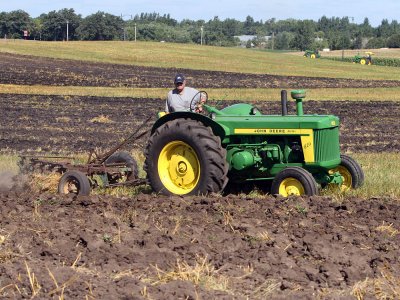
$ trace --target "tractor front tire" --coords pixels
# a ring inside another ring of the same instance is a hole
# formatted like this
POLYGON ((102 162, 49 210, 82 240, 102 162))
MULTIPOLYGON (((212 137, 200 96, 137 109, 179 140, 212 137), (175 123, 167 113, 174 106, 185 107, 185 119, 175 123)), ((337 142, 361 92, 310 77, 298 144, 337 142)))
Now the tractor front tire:
POLYGON ((228 165, 226 161, 226 150, 222 148, 220 138, 214 135, 210 127, 205 126, 202 122, 189 119, 177 119, 168 122, 159 127, 152 135, 149 140, 146 150, 146 158, 144 166, 150 184, 154 191, 166 195, 203 195, 214 192, 216 193, 223 190, 228 181, 227 173, 228 171, 228 165))
POLYGON ((79 171, 72 170, 64 173, 59 182, 58 189, 58 194, 70 194, 85 195, 89 195, 91 188, 89 180, 85 174, 79 171))
POLYGON ((288 167, 283 170, 277 174, 272 182, 271 189, 271 194, 279 194, 285 197, 292 196, 292 195, 301 196, 305 195, 309 196, 318 195, 318 187, 316 182, 314 178, 311 173, 304 169, 300 167, 288 167))
POLYGON ((341 187, 341 191, 347 191, 351 189, 355 189, 361 187, 364 182, 364 173, 361 167, 354 159, 347 155, 341 154, 341 162, 339 166, 335 168, 330 170, 330 173, 339 172, 342 177, 343 181, 341 187))

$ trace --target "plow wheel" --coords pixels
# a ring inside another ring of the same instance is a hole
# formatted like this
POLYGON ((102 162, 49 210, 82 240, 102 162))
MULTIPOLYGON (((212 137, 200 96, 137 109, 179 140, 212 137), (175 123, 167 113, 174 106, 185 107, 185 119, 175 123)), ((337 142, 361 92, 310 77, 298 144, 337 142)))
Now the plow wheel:
POLYGON ((61 178, 59 182, 58 189, 58 193, 61 194, 70 194, 85 195, 89 195, 90 193, 90 183, 86 175, 83 173, 79 171, 67 171, 61 178))
POLYGON ((304 169, 300 167, 288 167, 277 174, 272 183, 271 188, 271 194, 279 194, 285 197, 292 196, 292 195, 299 196, 305 195, 309 196, 318 195, 318 189, 317 184, 311 173, 304 169))
POLYGON ((138 178, 138 166, 136 161, 128 152, 124 151, 120 151, 113 154, 105 161, 105 165, 110 164, 120 164, 131 170, 127 171, 123 174, 113 175, 115 176, 109 175, 108 179, 111 184, 119 182, 121 180, 130 181, 128 180, 133 180, 138 178))
POLYGON ((334 174, 332 173, 339 172, 342 177, 343 182, 340 187, 340 189, 342 192, 358 188, 362 186, 364 181, 364 173, 361 167, 354 159, 349 156, 345 155, 341 155, 341 162, 339 166, 333 169, 329 170, 329 173, 334 174))
POLYGON ((150 184, 155 192, 167 195, 196 195, 222 191, 228 180, 227 176, 228 168, 226 160, 226 151, 221 145, 219 137, 215 136, 210 128, 200 122, 188 119, 177 119, 164 124, 158 128, 150 138, 146 151, 146 155, 145 168, 150 184))

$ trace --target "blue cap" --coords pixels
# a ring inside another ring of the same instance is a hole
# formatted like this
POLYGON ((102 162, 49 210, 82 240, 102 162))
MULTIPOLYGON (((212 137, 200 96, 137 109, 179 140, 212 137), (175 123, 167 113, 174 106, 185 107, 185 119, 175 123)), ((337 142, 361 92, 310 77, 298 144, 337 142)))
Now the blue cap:
POLYGON ((183 74, 177 74, 175 77, 174 82, 175 84, 179 83, 183 83, 185 79, 185 78, 183 74))

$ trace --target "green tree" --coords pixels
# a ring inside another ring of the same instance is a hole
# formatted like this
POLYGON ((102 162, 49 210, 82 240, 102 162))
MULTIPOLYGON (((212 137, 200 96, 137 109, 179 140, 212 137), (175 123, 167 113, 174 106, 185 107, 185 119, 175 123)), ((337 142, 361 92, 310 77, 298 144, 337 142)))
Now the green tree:
POLYGON ((360 32, 359 34, 357 34, 355 39, 353 43, 353 48, 356 49, 362 49, 362 36, 360 32))
POLYGON ((183 20, 179 25, 181 29, 187 31, 189 34, 191 42, 198 44, 202 43, 201 42, 201 36, 202 32, 201 28, 203 27, 203 41, 204 43, 205 27, 205 21, 203 20, 193 21, 183 20))
POLYGON ((256 33, 256 24, 254 20, 251 16, 247 16, 245 22, 244 20, 243 29, 243 33, 246 35, 255 35, 256 33))
POLYGON ((373 49, 386 47, 386 39, 381 37, 375 37, 371 39, 367 42, 366 48, 373 49))
POLYGON ((47 14, 43 14, 39 16, 39 28, 37 28, 38 32, 37 31, 36 36, 40 35, 42 40, 51 40, 58 41, 67 40, 67 26, 68 28, 68 40, 76 40, 78 37, 76 31, 80 24, 82 19, 80 15, 75 14, 74 9, 65 9, 67 8, 56 11, 52 11, 47 14))
POLYGON ((252 48, 254 46, 251 40, 248 40, 246 43, 246 48, 252 48))
POLYGON ((24 38, 24 31, 28 31, 30 35, 34 26, 32 21, 28 13, 22 10, 16 10, 9 13, 4 12, 0 13, 0 36, 10 38, 24 38))
POLYGON ((374 31, 372 26, 370 25, 369 20, 368 18, 365 18, 363 23, 360 26, 360 30, 362 37, 370 37, 374 35, 374 31))
POLYGON ((325 15, 318 20, 317 25, 318 30, 319 30, 326 33, 332 29, 332 19, 328 19, 325 15))
POLYGON ((222 32, 224 35, 229 37, 231 36, 235 36, 240 35, 243 29, 243 26, 240 21, 238 21, 234 19, 228 19, 230 18, 226 19, 222 22, 222 29, 221 27, 222 32))
POLYGON ((280 50, 286 50, 290 49, 290 45, 293 43, 294 35, 294 34, 290 32, 289 32, 286 31, 278 33, 275 37, 274 44, 274 48, 280 50))
POLYGON ((33 27, 32 36, 33 36, 35 40, 42 40, 42 36, 43 26, 42 20, 40 18, 36 18, 34 19, 33 20, 33 27))
POLYGON ((304 20, 306 21, 299 21, 297 29, 295 33, 295 36, 292 42, 292 48, 297 49, 299 49, 303 51, 310 48, 314 40, 314 38, 315 26, 313 22, 309 20, 304 20))
POLYGON ((395 34, 389 37, 387 41, 387 46, 391 48, 400 48, 400 33, 396 34, 395 34))
POLYGON ((380 25, 378 26, 377 31, 377 35, 378 37, 382 37, 386 38, 390 36, 392 32, 391 33, 391 28, 387 19, 383 19, 380 25))
POLYGON ((190 35, 188 31, 179 27, 167 26, 161 23, 152 22, 147 24, 140 24, 138 31, 138 40, 155 41, 161 41, 183 43, 190 43, 191 39, 190 35))
POLYGON ((119 17, 106 13, 100 11, 96 13, 91 15, 90 15, 83 19, 80 25, 77 29, 77 32, 81 40, 115 40, 122 39, 124 34, 125 26, 124 22, 121 17, 119 17))
POLYGON ((205 42, 207 45, 224 46, 231 46, 235 45, 235 40, 233 36, 226 36, 224 33, 224 29, 223 24, 217 16, 216 17, 205 24, 204 29, 205 42))

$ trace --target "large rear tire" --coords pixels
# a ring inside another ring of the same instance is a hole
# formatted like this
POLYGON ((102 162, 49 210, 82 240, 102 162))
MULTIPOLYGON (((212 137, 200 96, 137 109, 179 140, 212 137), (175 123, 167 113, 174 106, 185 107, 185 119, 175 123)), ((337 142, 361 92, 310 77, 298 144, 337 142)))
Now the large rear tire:
POLYGON ((274 179, 271 186, 271 194, 279 194, 285 197, 292 196, 292 195, 301 196, 305 195, 309 196, 318 195, 318 187, 316 182, 314 178, 311 173, 304 169, 300 167, 288 167, 277 174, 274 179))
POLYGON ((166 195, 203 195, 213 192, 217 193, 223 190, 228 180, 227 174, 228 170, 228 165, 226 161, 226 150, 222 148, 220 138, 214 135, 210 127, 206 126, 201 122, 189 119, 177 119, 166 123, 159 127, 150 138, 146 151, 146 158, 144 166, 150 184, 154 191, 166 195))
POLYGON ((335 168, 330 170, 329 173, 339 172, 342 177, 343 182, 340 188, 343 192, 351 189, 355 189, 360 187, 363 185, 365 176, 363 171, 361 167, 354 159, 347 155, 341 154, 341 162, 339 166, 335 168))
POLYGON ((72 170, 73 171, 68 171, 64 173, 62 177, 60 179, 58 187, 58 193, 61 194, 70 194, 85 195, 89 195, 91 190, 90 183, 86 175, 80 171, 76 171, 72 170))

